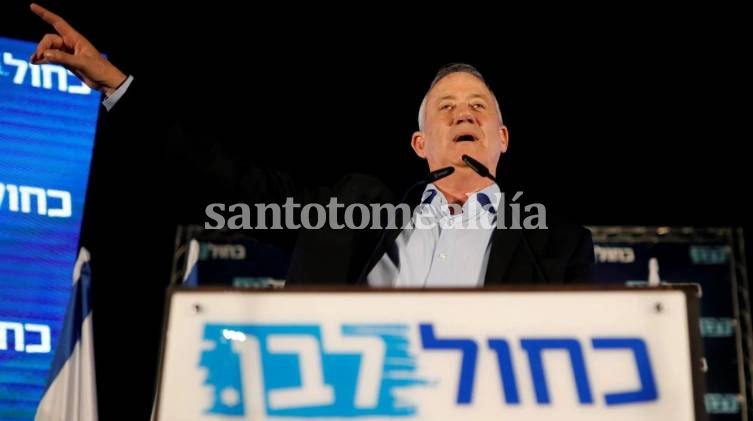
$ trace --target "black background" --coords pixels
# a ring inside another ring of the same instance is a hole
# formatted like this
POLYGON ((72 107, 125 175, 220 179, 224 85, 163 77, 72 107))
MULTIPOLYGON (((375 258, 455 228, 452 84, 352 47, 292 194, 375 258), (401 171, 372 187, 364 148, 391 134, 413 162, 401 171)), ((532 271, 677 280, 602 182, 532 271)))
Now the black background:
MULTIPOLYGON (((95 328, 102 419, 147 419, 153 389, 165 289, 168 280, 175 223, 203 222, 205 205, 220 198, 218 188, 186 175, 195 188, 162 183, 176 168, 165 164, 164 135, 167 121, 184 118, 208 128, 235 156, 306 176, 311 183, 330 184, 349 171, 375 174, 398 192, 421 177, 427 166, 409 149, 419 103, 439 65, 460 60, 477 66, 497 94, 510 132, 510 150, 502 159, 498 174, 506 185, 566 213, 584 225, 673 225, 750 227, 749 147, 750 73, 740 11, 698 9, 541 9, 524 13, 505 9, 491 10, 475 4, 451 4, 439 11, 421 7, 413 18, 402 8, 384 6, 378 10, 282 5, 275 10, 250 4, 221 3, 145 6, 122 2, 105 4, 55 1, 42 3, 62 15, 124 71, 149 88, 155 115, 147 139, 134 139, 131 153, 121 154, 128 141, 102 130, 97 140, 82 243, 91 248, 95 273, 95 328), (114 185, 130 187, 116 194, 109 188, 114 185)), ((28 3, 12 1, 0 5, 0 35, 38 41, 49 29, 28 10, 28 3)))

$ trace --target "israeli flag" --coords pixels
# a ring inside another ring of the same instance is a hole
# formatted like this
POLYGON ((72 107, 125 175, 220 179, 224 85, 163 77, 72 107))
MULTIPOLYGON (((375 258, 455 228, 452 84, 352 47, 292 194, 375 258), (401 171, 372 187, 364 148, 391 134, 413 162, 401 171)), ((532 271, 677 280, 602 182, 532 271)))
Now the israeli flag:
POLYGON ((198 286, 198 264, 200 252, 200 244, 196 239, 192 239, 189 244, 188 255, 187 255, 183 281, 183 285, 193 287, 198 286))
POLYGON ((92 325, 90 253, 83 247, 75 264, 74 269, 72 294, 67 309, 62 331, 60 335, 47 386, 37 410, 35 421, 69 420, 86 421, 97 421, 98 417, 92 325))

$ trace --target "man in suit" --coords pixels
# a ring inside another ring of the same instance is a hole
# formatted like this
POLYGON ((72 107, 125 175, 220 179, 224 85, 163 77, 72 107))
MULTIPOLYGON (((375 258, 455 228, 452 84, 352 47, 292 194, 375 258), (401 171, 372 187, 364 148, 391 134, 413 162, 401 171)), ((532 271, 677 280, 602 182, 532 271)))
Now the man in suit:
MULTIPOLYGON (((430 219, 429 228, 365 229, 334 228, 330 223, 319 229, 301 229, 296 238, 288 282, 293 283, 357 284, 384 287, 475 287, 506 283, 563 283, 588 281, 594 257, 590 233, 585 228, 557 220, 555 215, 544 215, 535 229, 521 229, 518 221, 508 221, 514 214, 502 200, 498 184, 468 165, 463 156, 469 156, 477 160, 495 177, 500 156, 508 150, 509 136, 495 95, 475 67, 465 64, 454 64, 441 69, 432 82, 420 106, 417 131, 412 136, 411 145, 416 154, 427 161, 430 172, 451 166, 455 170, 451 175, 422 185, 423 190, 412 189, 398 201, 380 180, 360 174, 349 175, 331 188, 303 190, 289 175, 238 162, 222 151, 207 145, 207 140, 176 127, 171 130, 169 140, 188 153, 185 161, 210 174, 219 185, 232 186, 234 193, 252 203, 281 204, 290 198, 301 207, 310 204, 326 204, 335 197, 343 205, 405 202, 414 210, 413 221, 424 218, 430 219), (466 229, 469 223, 478 228, 466 229)), ((54 27, 57 33, 46 35, 31 58, 32 62, 61 64, 69 68, 91 87, 102 92, 109 117, 124 108, 137 106, 137 82, 100 55, 94 46, 58 16, 34 4, 31 9, 54 27)))

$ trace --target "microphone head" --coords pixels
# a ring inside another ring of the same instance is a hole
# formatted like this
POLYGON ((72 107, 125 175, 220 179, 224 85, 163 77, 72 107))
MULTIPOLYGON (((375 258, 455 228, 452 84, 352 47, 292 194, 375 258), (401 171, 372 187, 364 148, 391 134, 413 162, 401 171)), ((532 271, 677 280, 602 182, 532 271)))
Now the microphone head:
POLYGON ((452 174, 455 170, 455 168, 451 166, 446 167, 442 168, 433 171, 429 173, 428 178, 428 182, 434 182, 446 177, 452 174))
POLYGON ((489 177, 490 174, 488 168, 482 164, 478 161, 468 155, 462 155, 462 160, 478 174, 483 177, 489 177))

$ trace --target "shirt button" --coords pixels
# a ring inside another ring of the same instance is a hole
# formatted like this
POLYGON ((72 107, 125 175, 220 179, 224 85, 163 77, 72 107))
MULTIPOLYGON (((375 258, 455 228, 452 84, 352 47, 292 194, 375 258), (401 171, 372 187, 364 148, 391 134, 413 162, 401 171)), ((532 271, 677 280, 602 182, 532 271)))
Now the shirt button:
POLYGON ((439 258, 442 260, 445 260, 447 257, 446 253, 443 252, 439 254, 439 258))

